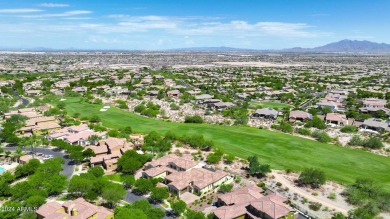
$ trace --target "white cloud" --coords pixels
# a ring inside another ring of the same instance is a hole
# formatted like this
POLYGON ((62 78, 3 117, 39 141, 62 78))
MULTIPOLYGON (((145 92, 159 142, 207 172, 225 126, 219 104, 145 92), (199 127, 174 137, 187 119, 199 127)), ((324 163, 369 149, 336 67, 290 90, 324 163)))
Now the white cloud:
POLYGON ((67 4, 53 3, 41 3, 43 4, 38 5, 42 7, 55 8, 68 7, 71 5, 67 4))
POLYGON ((0 13, 9 13, 13 14, 12 13, 16 14, 21 13, 28 13, 41 12, 44 10, 29 8, 21 8, 17 9, 0 9, 0 13))
MULTIPOLYGON (((94 46, 101 44, 109 48, 111 44, 136 47, 139 49, 168 48, 177 48, 181 46, 220 46, 218 45, 254 48, 261 46, 258 42, 263 42, 262 46, 266 47, 266 41, 277 41, 285 43, 292 42, 301 41, 302 38, 315 40, 324 36, 328 36, 330 34, 320 31, 314 26, 304 23, 274 22, 265 21, 253 22, 242 20, 228 20, 224 18, 190 17, 157 16, 153 15, 147 16, 113 15, 106 16, 106 19, 98 19, 92 16, 80 16, 90 14, 92 11, 75 10, 51 14, 29 14, 17 15, 17 17, 28 18, 36 18, 34 19, 27 19, 10 24, 4 21, 0 21, 0 28, 2 32, 0 39, 7 39, 7 34, 10 39, 22 31, 31 38, 35 36, 37 42, 45 38, 54 44, 60 39, 78 44, 80 42, 75 39, 81 39, 83 43, 86 41, 94 46), (50 19, 52 18, 63 18, 61 19, 50 19), (93 22, 88 20, 93 18, 93 22)), ((290 46, 284 46, 280 44, 278 46, 286 48, 290 46)))
POLYGON ((67 17, 79 15, 84 15, 93 13, 92 11, 82 10, 76 10, 72 11, 66 11, 61 13, 45 14, 26 15, 21 15, 18 17, 25 18, 40 18, 57 17, 67 17))

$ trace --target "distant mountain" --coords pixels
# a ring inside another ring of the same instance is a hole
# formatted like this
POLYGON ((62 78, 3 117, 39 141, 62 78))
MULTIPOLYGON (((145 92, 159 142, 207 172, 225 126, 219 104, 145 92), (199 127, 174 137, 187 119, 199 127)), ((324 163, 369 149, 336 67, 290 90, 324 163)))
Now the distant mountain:
POLYGON ((328 44, 323 46, 312 48, 305 48, 297 47, 283 50, 283 51, 288 52, 337 52, 360 53, 389 53, 390 51, 390 44, 370 42, 371 41, 366 41, 350 40, 347 39, 328 44))
POLYGON ((247 49, 240 48, 226 47, 192 47, 188 48, 182 48, 172 49, 168 51, 177 51, 182 52, 186 51, 191 52, 225 52, 242 51, 257 51, 259 50, 247 49))

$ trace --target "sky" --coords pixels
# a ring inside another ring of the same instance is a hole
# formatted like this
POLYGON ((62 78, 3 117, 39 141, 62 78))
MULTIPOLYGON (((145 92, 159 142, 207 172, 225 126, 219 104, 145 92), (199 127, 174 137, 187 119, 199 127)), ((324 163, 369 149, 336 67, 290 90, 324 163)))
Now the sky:
POLYGON ((56 1, 22 0, 0 0, 0 48, 36 48, 41 47, 57 49, 98 49, 137 50, 158 50, 197 47, 229 47, 253 49, 279 49, 297 47, 314 47, 345 39, 360 40, 366 40, 383 43, 390 43, 390 13, 388 13, 390 6, 390 0, 190 0, 70 0, 56 1))

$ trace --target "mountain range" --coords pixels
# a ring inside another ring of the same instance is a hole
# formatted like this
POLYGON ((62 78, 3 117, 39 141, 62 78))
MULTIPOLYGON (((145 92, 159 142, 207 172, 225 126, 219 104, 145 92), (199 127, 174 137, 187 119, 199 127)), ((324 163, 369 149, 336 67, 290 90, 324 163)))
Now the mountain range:
MULTIPOLYGON (((164 51, 173 52, 281 52, 304 53, 390 53, 390 44, 372 42, 370 41, 366 41, 350 40, 347 39, 327 44, 326 45, 312 48, 308 48, 296 47, 287 49, 277 50, 261 50, 240 48, 226 47, 201 47, 181 48, 166 50, 164 51)), ((56 49, 41 47, 30 49, 0 49, 4 51, 27 51, 50 52, 58 52, 62 51, 67 52, 79 52, 83 51, 90 52, 97 52, 102 51, 111 52, 120 51, 118 50, 81 50, 72 48, 64 49, 56 49)), ((136 50, 119 50, 122 52, 130 51, 134 52, 136 50)))
POLYGON ((289 52, 309 52, 330 53, 340 53, 344 52, 351 53, 389 53, 390 51, 390 44, 372 42, 370 41, 366 41, 350 40, 346 39, 340 41, 313 48, 305 48, 297 47, 289 49, 285 49, 282 51, 289 52))
POLYGON ((169 50, 172 51, 177 51, 200 52, 238 52, 242 51, 253 52, 284 52, 307 53, 360 53, 390 53, 390 44, 372 42, 370 41, 366 41, 350 40, 347 39, 327 44, 322 46, 311 48, 306 48, 298 47, 280 50, 258 50, 237 48, 227 47, 200 47, 184 48, 169 50))

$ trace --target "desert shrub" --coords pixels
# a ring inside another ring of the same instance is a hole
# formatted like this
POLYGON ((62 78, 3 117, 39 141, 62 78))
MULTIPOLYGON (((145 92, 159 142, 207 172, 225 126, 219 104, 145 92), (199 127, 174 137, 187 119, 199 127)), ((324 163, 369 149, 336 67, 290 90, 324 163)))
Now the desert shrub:
POLYGON ((311 135, 311 131, 309 129, 303 128, 299 128, 297 129, 297 133, 298 133, 302 135, 311 135))
POLYGON ((332 139, 326 132, 320 131, 315 131, 312 133, 312 137, 313 137, 318 141, 324 143, 330 142, 332 139))

